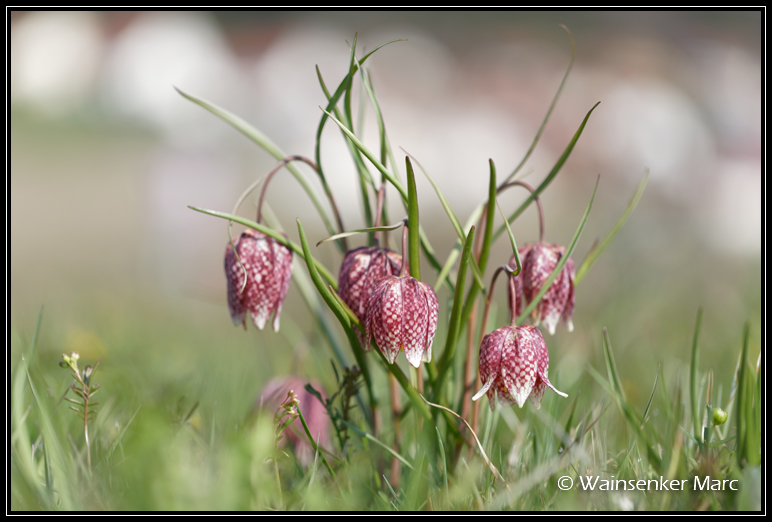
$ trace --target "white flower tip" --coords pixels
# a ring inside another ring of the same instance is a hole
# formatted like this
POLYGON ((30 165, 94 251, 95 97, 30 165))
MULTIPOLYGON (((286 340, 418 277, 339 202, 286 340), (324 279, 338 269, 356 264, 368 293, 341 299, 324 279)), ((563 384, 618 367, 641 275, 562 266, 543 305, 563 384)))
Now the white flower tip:
POLYGON ((478 392, 472 397, 472 401, 475 401, 482 397, 491 387, 495 379, 495 376, 492 377, 488 379, 488 380, 478 392))
POLYGON ((571 319, 570 318, 567 322, 567 328, 569 332, 573 332, 574 327, 571 319))

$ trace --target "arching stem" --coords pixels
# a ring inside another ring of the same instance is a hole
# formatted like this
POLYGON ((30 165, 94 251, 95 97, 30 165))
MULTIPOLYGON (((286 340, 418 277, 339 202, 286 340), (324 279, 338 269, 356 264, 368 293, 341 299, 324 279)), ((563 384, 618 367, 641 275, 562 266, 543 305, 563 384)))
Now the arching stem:
MULTIPOLYGON (((533 194, 535 193, 535 189, 528 184, 518 180, 516 181, 511 181, 503 185, 497 189, 497 193, 499 194, 511 187, 516 186, 520 186, 528 190, 533 194)), ((544 234, 544 217, 543 208, 539 197, 537 195, 535 198, 539 213, 539 242, 543 242, 544 234)))

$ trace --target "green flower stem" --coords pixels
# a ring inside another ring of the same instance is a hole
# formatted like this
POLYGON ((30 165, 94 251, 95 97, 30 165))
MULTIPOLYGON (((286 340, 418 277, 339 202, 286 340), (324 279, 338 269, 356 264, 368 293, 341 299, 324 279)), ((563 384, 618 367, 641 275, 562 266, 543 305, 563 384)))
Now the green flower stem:
POLYGON ((327 461, 321 449, 317 444, 312 435, 301 411, 299 405, 296 405, 295 407, 299 417, 305 433, 311 445, 316 453, 321 457, 324 464, 333 479, 333 480, 337 482, 337 478, 334 472, 327 461))
MULTIPOLYGON (((275 239, 281 244, 286 246, 305 259, 306 258, 302 248, 276 231, 268 227, 247 219, 231 214, 191 206, 187 206, 192 210, 206 214, 236 222, 264 233, 269 236, 275 239)), ((337 290, 337 281, 327 269, 322 264, 312 257, 310 257, 313 263, 323 278, 337 290)))
POLYGON ((572 254, 580 238, 596 194, 600 177, 598 177, 589 203, 577 229, 567 250, 543 285, 541 289, 529 304, 524 308, 522 313, 517 320, 517 324, 522 324, 525 319, 535 308, 540 302, 565 265, 572 254))

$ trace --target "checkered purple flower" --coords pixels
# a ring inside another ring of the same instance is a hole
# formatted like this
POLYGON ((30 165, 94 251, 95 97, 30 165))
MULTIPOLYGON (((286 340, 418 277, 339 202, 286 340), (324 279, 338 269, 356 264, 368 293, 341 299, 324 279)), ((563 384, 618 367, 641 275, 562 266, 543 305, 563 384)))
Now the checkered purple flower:
MULTIPOLYGON (((521 314, 523 301, 530 303, 539 292, 555 267, 566 252, 566 248, 555 244, 539 243, 525 245, 520 251, 520 257, 522 261, 522 270, 515 280, 517 296, 517 315, 521 314)), ((569 258, 556 279, 531 314, 537 325, 541 321, 551 334, 554 334, 557 324, 561 318, 566 325, 569 331, 573 330, 572 318, 574 306, 574 284, 575 272, 573 259, 569 258)), ((515 267, 514 256, 509 263, 511 269, 515 267)))
POLYGON ((388 361, 393 364, 400 350, 404 350, 407 361, 417 369, 422 361, 431 362, 431 346, 437 328, 438 304, 436 293, 432 287, 408 275, 398 276, 390 275, 381 279, 372 291, 367 302, 365 324, 368 344, 371 337, 375 339, 376 344, 388 361))
POLYGON ((538 410, 543 396, 547 387, 564 397, 568 395, 557 390, 548 379, 549 356, 544 338, 537 326, 523 325, 518 327, 506 326, 497 329, 484 337, 480 348, 479 359, 479 373, 483 387, 472 399, 478 400, 483 394, 487 394, 492 411, 497 395, 500 402, 509 405, 516 404, 521 408, 528 397, 538 410))
POLYGON ((282 306, 288 290, 291 277, 291 268, 292 254, 291 250, 266 234, 252 229, 247 229, 235 244, 235 249, 244 268, 239 263, 230 244, 226 248, 224 265, 227 281, 228 302, 231 316, 235 325, 242 324, 246 325, 246 314, 249 310, 254 325, 262 330, 266 324, 270 315, 274 312, 273 329, 278 332, 282 306), (246 286, 244 286, 245 268, 246 270, 246 286))

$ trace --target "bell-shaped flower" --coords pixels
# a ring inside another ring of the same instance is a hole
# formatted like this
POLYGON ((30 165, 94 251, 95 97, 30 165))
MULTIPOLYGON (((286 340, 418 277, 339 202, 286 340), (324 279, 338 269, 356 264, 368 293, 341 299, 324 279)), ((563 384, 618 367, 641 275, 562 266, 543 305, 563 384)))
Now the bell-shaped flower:
POLYGON ((478 399, 486 393, 493 411, 496 394, 501 402, 509 405, 516 404, 521 408, 528 397, 538 410, 546 387, 564 397, 568 395, 557 390, 548 379, 549 356, 544 338, 537 327, 529 325, 522 325, 517 327, 505 326, 497 329, 484 337, 480 348, 479 359, 479 373, 483 387, 472 399, 478 399))
MULTIPOLYGON (((566 247, 540 242, 526 245, 519 251, 522 262, 522 270, 515 280, 516 288, 523 292, 516 297, 519 309, 523 301, 530 303, 540 291, 547 279, 566 252, 566 247)), ((569 258, 558 275, 531 314, 537 325, 541 321, 551 334, 554 334, 558 321, 562 318, 569 331, 573 330, 572 318, 574 306, 574 284, 575 272, 573 259, 569 258)), ((515 268, 514 256, 510 262, 510 267, 515 268)), ((520 314, 521 310, 517 309, 516 314, 520 314)))
POLYGON ((338 294, 354 313, 360 321, 364 322, 368 299, 375 286, 382 278, 386 276, 399 274, 402 263, 401 255, 386 248, 376 246, 358 248, 347 253, 342 263, 339 276, 338 294))
POLYGON ((408 362, 418 369, 422 360, 430 362, 432 342, 437 329, 438 303, 436 293, 432 287, 408 275, 397 276, 389 275, 380 280, 370 294, 367 304, 365 323, 367 339, 367 343, 374 337, 377 346, 389 362, 393 364, 400 350, 404 350, 408 362))
POLYGON ((235 244, 235 249, 238 254, 238 261, 234 252, 234 247, 229 243, 226 249, 224 266, 227 280, 228 303, 233 323, 246 325, 246 312, 250 312, 253 322, 257 328, 263 329, 273 312, 273 330, 278 331, 282 306, 288 290, 291 277, 292 251, 271 237, 253 229, 247 229, 235 244))

